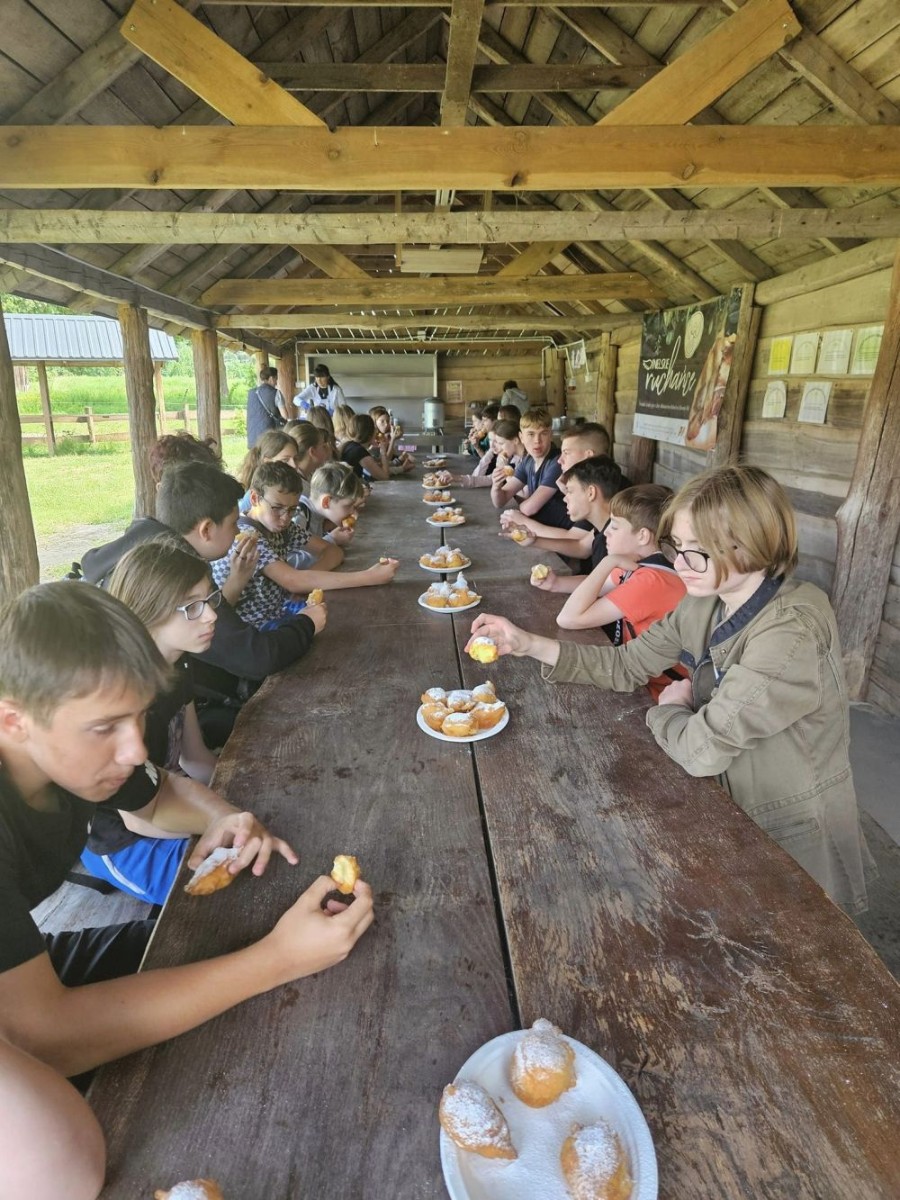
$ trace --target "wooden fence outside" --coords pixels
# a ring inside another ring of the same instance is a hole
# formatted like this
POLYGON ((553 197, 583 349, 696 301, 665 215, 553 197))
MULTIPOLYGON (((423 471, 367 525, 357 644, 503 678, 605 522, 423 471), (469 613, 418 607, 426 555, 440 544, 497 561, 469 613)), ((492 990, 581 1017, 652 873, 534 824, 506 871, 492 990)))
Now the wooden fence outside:
MULTIPOLYGON (((20 414, 19 418, 23 426, 34 425, 44 426, 42 434, 28 434, 23 431, 22 441, 24 445, 45 443, 50 456, 56 453, 56 425, 86 425, 86 433, 68 433, 64 435, 71 441, 91 444, 130 441, 130 432, 103 428, 113 423, 129 425, 129 413, 94 413, 92 406, 85 406, 80 414, 52 413, 47 410, 41 414, 20 414)), ((161 435, 171 431, 170 426, 196 434, 197 426, 196 407, 187 406, 174 412, 157 409, 157 425, 161 435)), ((243 433, 244 408, 221 408, 221 429, 223 435, 243 433)))

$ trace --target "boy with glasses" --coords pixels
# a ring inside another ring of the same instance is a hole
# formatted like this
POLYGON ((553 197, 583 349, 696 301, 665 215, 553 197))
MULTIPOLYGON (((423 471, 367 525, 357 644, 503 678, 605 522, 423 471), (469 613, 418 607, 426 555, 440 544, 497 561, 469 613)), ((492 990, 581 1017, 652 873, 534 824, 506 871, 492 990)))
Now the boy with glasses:
MULTIPOLYGON (((210 745, 222 745, 231 730, 237 710, 268 675, 285 669, 308 651, 317 632, 324 628, 327 613, 321 605, 281 623, 277 629, 262 631, 242 619, 229 601, 220 606, 214 636, 208 650, 193 656, 201 724, 210 745)), ((82 565, 85 580, 104 586, 118 562, 130 548, 163 535, 177 535, 207 563, 230 553, 237 531, 238 503, 244 492, 238 481, 209 462, 189 461, 165 467, 157 493, 156 518, 138 517, 121 537, 84 555, 82 565)), ((231 553, 226 575, 237 595, 257 567, 255 539, 247 539, 231 553)))
MULTIPOLYGON (((249 512, 238 521, 239 533, 231 552, 212 563, 213 576, 218 586, 226 588, 235 556, 246 552, 241 542, 242 535, 253 534, 255 562, 252 574, 243 587, 234 607, 242 619, 263 630, 276 629, 291 619, 304 605, 303 597, 315 589, 330 590, 387 583, 393 579, 398 565, 397 559, 379 563, 364 571, 342 573, 297 567, 297 556, 309 539, 309 533, 293 521, 300 504, 302 480, 298 472, 286 463, 274 461, 260 464, 253 475, 249 492, 250 504, 249 512)), ((304 607, 304 612, 315 612, 320 605, 304 607)))

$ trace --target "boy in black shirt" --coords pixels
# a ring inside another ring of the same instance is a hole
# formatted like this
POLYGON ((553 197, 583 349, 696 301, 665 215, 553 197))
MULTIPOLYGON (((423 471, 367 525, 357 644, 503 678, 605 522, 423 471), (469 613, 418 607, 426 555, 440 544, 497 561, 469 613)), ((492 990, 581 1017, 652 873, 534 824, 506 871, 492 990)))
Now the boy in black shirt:
POLYGON ((168 683, 166 666, 141 623, 123 604, 98 589, 60 581, 31 588, 0 612, 0 912, 0 1002, 4 1036, 14 1045, 69 1076, 189 1030, 243 1000, 342 960, 372 920, 371 889, 358 882, 356 904, 334 915, 319 908, 333 884, 327 876, 319 878, 261 941, 217 959, 131 976, 150 930, 128 926, 43 939, 29 911, 58 886, 84 846, 90 817, 98 805, 113 804, 135 830, 200 834, 189 864, 196 866, 219 844, 241 850, 230 869, 262 875, 274 850, 294 864, 298 859, 289 845, 271 836, 250 813, 240 812, 202 784, 147 767, 142 717, 154 694, 168 683))

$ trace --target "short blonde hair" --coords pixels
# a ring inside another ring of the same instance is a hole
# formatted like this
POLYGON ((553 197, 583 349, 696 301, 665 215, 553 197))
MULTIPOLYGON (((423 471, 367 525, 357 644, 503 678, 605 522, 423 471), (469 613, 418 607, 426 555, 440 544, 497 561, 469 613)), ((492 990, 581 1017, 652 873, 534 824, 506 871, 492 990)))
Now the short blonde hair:
POLYGON ((741 572, 763 571, 768 578, 790 574, 797 565, 798 549, 795 513, 784 488, 764 470, 755 466, 736 465, 711 469, 686 483, 665 507, 659 524, 659 538, 669 537, 675 515, 683 510, 688 512, 698 541, 709 554, 716 572, 716 585, 731 568, 741 572))
POLYGON ((520 430, 533 429, 552 428, 552 419, 547 409, 538 407, 534 407, 527 410, 522 416, 520 420, 520 430))

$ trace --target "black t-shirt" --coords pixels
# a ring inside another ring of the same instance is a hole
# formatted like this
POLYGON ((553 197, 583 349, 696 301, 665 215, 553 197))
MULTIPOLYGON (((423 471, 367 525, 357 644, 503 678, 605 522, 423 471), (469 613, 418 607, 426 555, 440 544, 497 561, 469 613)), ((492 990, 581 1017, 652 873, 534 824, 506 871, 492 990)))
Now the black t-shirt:
POLYGON ((36 957, 45 950, 44 939, 30 915, 30 910, 55 891, 79 857, 85 845, 91 818, 102 808, 122 808, 132 811, 145 807, 159 790, 159 777, 152 767, 138 767, 126 785, 114 797, 99 804, 83 800, 60 788, 53 789, 58 805, 57 811, 39 811, 27 805, 6 773, 0 768, 0 965, 0 973, 9 970, 36 957))
MULTIPOLYGON (((167 762, 171 723, 194 698, 192 661, 185 655, 175 665, 176 678, 172 688, 158 696, 147 713, 144 739, 149 762, 174 769, 174 764, 167 762)), ((93 816, 87 846, 95 855, 110 855, 136 842, 140 836, 127 828, 120 815, 119 808, 128 808, 127 804, 114 809, 106 805, 99 806, 93 816)), ((133 786, 134 775, 124 787, 133 786)))
POLYGON ((340 450, 340 457, 342 461, 352 466, 353 470, 360 478, 364 478, 364 472, 361 464, 363 459, 371 456, 370 450, 360 443, 351 440, 344 443, 340 450))

